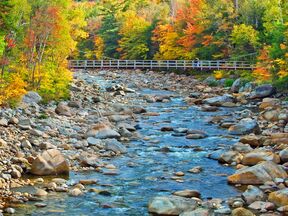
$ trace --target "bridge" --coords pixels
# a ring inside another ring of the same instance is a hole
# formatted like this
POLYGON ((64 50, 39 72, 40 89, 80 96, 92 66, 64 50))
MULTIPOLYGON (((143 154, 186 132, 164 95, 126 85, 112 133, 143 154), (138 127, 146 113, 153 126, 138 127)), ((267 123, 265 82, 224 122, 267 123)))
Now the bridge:
POLYGON ((212 70, 252 70, 256 67, 249 62, 241 61, 232 61, 218 60, 214 61, 206 60, 69 60, 69 68, 74 69, 163 69, 161 70, 177 69, 184 70, 189 69, 212 70))

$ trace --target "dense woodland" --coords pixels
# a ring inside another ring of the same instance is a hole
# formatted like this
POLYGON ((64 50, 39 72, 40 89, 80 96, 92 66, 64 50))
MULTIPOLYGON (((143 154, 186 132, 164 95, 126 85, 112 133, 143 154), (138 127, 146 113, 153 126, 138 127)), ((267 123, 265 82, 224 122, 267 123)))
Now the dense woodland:
MULTIPOLYGON (((257 68, 252 72, 239 72, 239 76, 258 82, 272 82, 280 87, 288 84, 288 1, 284 0, 122 0, 96 0, 92 1, 52 0, 0 0, 0 105, 15 105, 19 99, 26 91, 34 90, 40 93, 46 100, 65 98, 69 97, 69 84, 72 78, 72 74, 67 68, 67 59, 167 59, 221 59, 244 60, 257 64, 257 68)), ((223 77, 224 71, 214 71, 218 79, 223 77)))

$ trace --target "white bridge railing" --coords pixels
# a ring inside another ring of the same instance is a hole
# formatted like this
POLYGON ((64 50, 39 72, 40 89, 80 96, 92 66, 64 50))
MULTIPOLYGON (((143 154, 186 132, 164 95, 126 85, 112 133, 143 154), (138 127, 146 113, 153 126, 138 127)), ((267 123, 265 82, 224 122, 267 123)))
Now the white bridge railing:
POLYGON ((211 69, 218 70, 253 70, 255 65, 251 65, 249 62, 241 61, 224 61, 218 60, 220 61, 200 60, 69 60, 69 68, 76 69, 93 69, 91 68, 99 69, 103 68, 128 69, 184 69, 190 69, 211 70, 211 69))

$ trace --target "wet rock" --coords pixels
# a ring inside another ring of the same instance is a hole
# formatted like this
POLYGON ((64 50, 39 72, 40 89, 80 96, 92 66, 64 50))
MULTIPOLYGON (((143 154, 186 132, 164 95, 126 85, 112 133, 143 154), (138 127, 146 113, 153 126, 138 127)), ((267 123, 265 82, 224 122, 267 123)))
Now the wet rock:
POLYGON ((250 118, 245 118, 241 120, 240 121, 240 122, 234 125, 229 128, 229 133, 235 135, 243 135, 247 134, 252 133, 258 134, 260 131, 260 129, 258 125, 257 121, 250 118))
POLYGON ((206 137, 208 137, 203 134, 187 134, 186 137, 186 139, 202 139, 206 137))
POLYGON ((9 214, 15 214, 16 212, 17 211, 13 208, 6 208, 4 211, 9 214))
POLYGON ((205 105, 204 104, 201 108, 202 111, 207 112, 215 112, 219 110, 219 108, 215 106, 205 105))
POLYGON ((83 193, 79 188, 75 188, 69 191, 69 195, 72 196, 76 197, 82 195, 83 193))
POLYGON ((255 165, 260 162, 263 161, 273 161, 275 163, 279 163, 280 161, 280 157, 272 152, 261 150, 255 150, 249 153, 245 154, 242 160, 242 164, 245 165, 252 166, 250 165, 255 165))
POLYGON ((107 125, 103 123, 99 123, 94 125, 86 132, 86 137, 93 137, 99 139, 116 138, 120 138, 120 134, 112 129, 107 125))
POLYGON ((254 134, 251 134, 243 136, 240 138, 240 142, 246 144, 248 144, 253 147, 257 147, 261 145, 261 137, 257 136, 254 134))
POLYGON ((242 207, 238 208, 237 208, 232 211, 231 216, 255 216, 255 214, 254 214, 250 211, 242 207))
POLYGON ((268 84, 264 84, 266 85, 263 85, 256 87, 255 92, 252 93, 251 97, 252 99, 257 98, 262 98, 270 96, 274 94, 275 92, 276 94, 276 90, 272 85, 268 84))
POLYGON ((239 142, 235 144, 234 144, 231 149, 234 151, 240 152, 241 153, 245 153, 253 151, 253 150, 250 146, 249 144, 244 144, 240 142, 239 142))
POLYGON ((284 189, 270 193, 269 196, 268 200, 271 202, 272 202, 276 205, 280 207, 280 206, 284 206, 288 205, 288 188, 286 188, 284 189))
POLYGON ((168 196, 166 197, 155 197, 150 200, 148 205, 148 209, 150 213, 152 213, 162 215, 178 215, 185 211, 194 210, 197 206, 196 200, 175 196, 168 196))
POLYGON ((55 112, 59 115, 68 116, 68 117, 72 116, 71 110, 70 109, 64 102, 60 102, 55 110, 55 112))
POLYGON ((84 167, 88 166, 97 167, 101 166, 102 163, 97 155, 89 154, 85 152, 81 154, 78 158, 79 162, 81 166, 86 166, 84 167))
POLYGON ((47 196, 48 194, 45 190, 41 189, 37 189, 35 193, 35 196, 47 196))
POLYGON ((214 210, 214 213, 217 215, 230 215, 231 213, 231 209, 227 207, 223 207, 225 208, 221 208, 214 210))
POLYGON ((228 177, 228 182, 232 184, 250 184, 252 185, 263 184, 268 181, 273 181, 273 179, 278 178, 286 178, 287 174, 285 170, 280 166, 270 161, 266 161, 251 167, 245 168, 238 170, 235 174, 228 177))
POLYGON ((247 207, 251 208, 249 209, 261 211, 264 212, 262 211, 272 210, 276 207, 275 206, 273 203, 269 202, 260 201, 256 201, 254 202, 247 207))
POLYGON ((34 205, 39 208, 43 208, 47 206, 47 204, 45 203, 35 203, 34 205))
POLYGON ((196 210, 190 211, 186 211, 180 214, 179 216, 210 216, 211 214, 211 213, 208 209, 198 208, 196 210))
POLYGON ((122 154, 127 152, 127 150, 125 146, 121 143, 115 139, 108 139, 106 140, 105 141, 105 147, 103 147, 107 150, 114 151, 112 152, 118 153, 122 153, 122 154))
POLYGON ((204 103, 214 106, 220 106, 225 103, 228 102, 234 102, 234 97, 232 95, 226 94, 222 96, 218 96, 216 97, 210 98, 203 100, 204 103))
POLYGON ((167 127, 162 127, 161 130, 163 132, 168 132, 173 131, 173 127, 171 127, 165 126, 167 127))
POLYGON ((239 152, 233 151, 229 151, 224 153, 220 156, 219 161, 219 162, 223 163, 227 163, 230 164, 234 162, 239 163, 240 163, 243 157, 239 152))
POLYGON ((27 104, 31 104, 35 103, 37 104, 42 101, 42 97, 36 92, 30 91, 22 97, 22 102, 27 104))
POLYGON ((173 195, 183 197, 190 198, 195 197, 200 198, 201 195, 200 192, 199 192, 195 190, 189 190, 188 189, 181 191, 177 191, 173 193, 173 195))
POLYGON ((247 189, 242 195, 243 198, 247 204, 250 204, 256 201, 263 201, 264 199, 264 194, 258 187, 251 185, 250 184, 247 188, 247 189))
POLYGON ((54 149, 50 149, 50 150, 45 151, 40 155, 38 155, 34 161, 33 160, 30 172, 35 175, 52 175, 65 174, 69 174, 69 167, 68 163, 64 157, 58 150, 54 149))
POLYGON ((280 151, 279 155, 282 162, 284 163, 288 162, 288 148, 285 149, 281 151, 280 151))
POLYGON ((201 172, 202 172, 203 168, 201 166, 197 166, 195 167, 194 167, 187 171, 191 173, 197 174, 201 172))

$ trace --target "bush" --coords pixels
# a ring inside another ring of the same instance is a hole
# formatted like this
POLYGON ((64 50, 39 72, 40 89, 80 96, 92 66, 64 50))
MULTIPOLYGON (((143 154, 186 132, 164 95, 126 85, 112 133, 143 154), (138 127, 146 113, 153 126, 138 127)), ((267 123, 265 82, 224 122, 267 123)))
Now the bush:
POLYGON ((224 83, 224 87, 231 87, 233 84, 235 80, 233 79, 226 79, 224 83))
POLYGON ((279 91, 283 91, 288 92, 288 76, 285 77, 281 78, 280 78, 273 83, 273 84, 277 89, 279 91))

